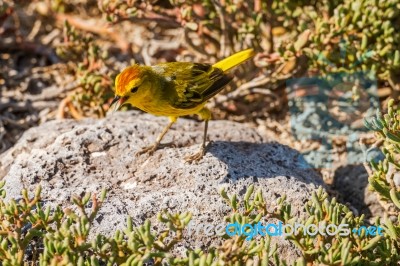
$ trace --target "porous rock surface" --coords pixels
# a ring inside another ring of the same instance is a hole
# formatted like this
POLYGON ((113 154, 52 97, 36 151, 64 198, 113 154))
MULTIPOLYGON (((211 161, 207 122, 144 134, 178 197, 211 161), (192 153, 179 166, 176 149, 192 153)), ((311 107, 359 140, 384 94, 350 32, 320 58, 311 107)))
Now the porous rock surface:
MULTIPOLYGON (((72 195, 82 195, 87 191, 100 193, 102 188, 108 189, 108 195, 96 221, 94 233, 102 233, 110 236, 117 228, 121 229, 125 226, 126 216, 130 215, 137 226, 147 219, 155 222, 157 213, 162 209, 166 209, 173 213, 189 211, 193 213, 193 223, 207 223, 216 225, 224 222, 223 218, 230 213, 230 209, 218 193, 220 187, 225 187, 228 193, 238 193, 239 197, 243 195, 250 184, 262 188, 264 197, 268 203, 274 206, 276 199, 285 193, 295 215, 304 215, 304 204, 310 198, 311 192, 321 185, 320 179, 311 169, 304 169, 300 154, 294 150, 262 136, 255 130, 246 125, 225 121, 210 121, 209 138, 214 141, 208 146, 208 151, 202 160, 196 163, 186 163, 184 157, 197 151, 202 139, 203 123, 182 119, 168 132, 163 143, 173 142, 175 146, 168 146, 155 152, 152 156, 135 154, 139 149, 153 142, 161 130, 168 122, 166 118, 153 116, 131 111, 116 113, 102 120, 87 119, 79 121, 69 120, 48 122, 27 131, 15 146, 0 156, 0 178, 6 180, 6 188, 8 197, 20 198, 20 189, 25 188, 32 193, 39 183, 42 187, 42 196, 46 202, 62 204, 64 208, 71 205, 70 200, 72 195)), ((218 244, 222 240, 220 236, 186 235, 183 246, 203 248, 218 244)), ((274 237, 273 241, 279 244, 282 257, 291 260, 295 257, 297 252, 294 246, 279 237, 274 237)))

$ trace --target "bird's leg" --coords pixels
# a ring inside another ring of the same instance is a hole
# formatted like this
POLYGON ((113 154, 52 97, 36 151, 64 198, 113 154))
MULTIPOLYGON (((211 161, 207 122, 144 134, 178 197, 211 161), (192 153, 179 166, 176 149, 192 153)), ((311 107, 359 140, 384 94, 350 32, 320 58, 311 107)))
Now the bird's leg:
POLYGON ((195 161, 199 161, 204 155, 206 151, 206 144, 208 125, 208 121, 209 121, 211 117, 211 113, 208 109, 204 108, 200 111, 199 115, 205 120, 204 134, 203 137, 203 141, 201 146, 198 152, 192 155, 186 157, 185 160, 188 162, 195 161))
POLYGON ((145 153, 149 153, 150 155, 155 151, 156 151, 160 144, 160 143, 165 135, 174 123, 176 122, 177 118, 175 117, 170 117, 170 121, 168 125, 164 128, 160 135, 157 137, 156 141, 153 145, 143 148, 141 151, 137 152, 137 155, 140 155, 145 153))

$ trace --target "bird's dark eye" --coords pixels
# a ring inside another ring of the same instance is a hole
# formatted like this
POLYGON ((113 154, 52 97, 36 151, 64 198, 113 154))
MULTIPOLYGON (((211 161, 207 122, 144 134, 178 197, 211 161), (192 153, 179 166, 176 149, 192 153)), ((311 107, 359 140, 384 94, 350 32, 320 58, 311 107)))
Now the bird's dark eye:
POLYGON ((130 89, 131 93, 136 93, 137 92, 139 87, 137 86, 135 88, 134 86, 131 90, 130 89))

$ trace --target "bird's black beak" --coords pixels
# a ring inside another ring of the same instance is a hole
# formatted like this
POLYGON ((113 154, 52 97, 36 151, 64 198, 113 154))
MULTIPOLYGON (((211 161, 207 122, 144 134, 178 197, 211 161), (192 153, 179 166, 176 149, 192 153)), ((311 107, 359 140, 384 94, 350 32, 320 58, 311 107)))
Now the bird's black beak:
POLYGON ((115 97, 112 101, 110 105, 110 110, 114 104, 115 105, 113 111, 114 112, 118 110, 123 104, 126 100, 126 98, 125 97, 115 96, 115 97))

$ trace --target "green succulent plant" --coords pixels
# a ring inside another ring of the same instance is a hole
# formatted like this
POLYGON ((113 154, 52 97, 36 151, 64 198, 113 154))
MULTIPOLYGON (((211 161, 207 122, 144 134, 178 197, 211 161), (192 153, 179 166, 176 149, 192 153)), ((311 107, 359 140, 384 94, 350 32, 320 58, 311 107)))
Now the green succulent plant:
POLYGON ((389 80, 400 71, 400 0, 381 1, 367 0, 362 0, 350 1, 348 0, 336 6, 333 10, 332 14, 327 13, 324 17, 313 13, 308 13, 312 17, 313 23, 308 24, 312 29, 311 33, 304 42, 304 45, 298 49, 291 43, 281 47, 281 53, 286 57, 294 56, 299 53, 306 55, 309 59, 311 69, 316 69, 323 74, 329 74, 339 72, 363 72, 381 80, 389 80))

